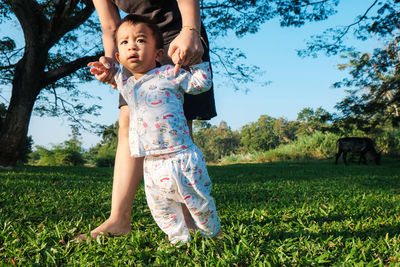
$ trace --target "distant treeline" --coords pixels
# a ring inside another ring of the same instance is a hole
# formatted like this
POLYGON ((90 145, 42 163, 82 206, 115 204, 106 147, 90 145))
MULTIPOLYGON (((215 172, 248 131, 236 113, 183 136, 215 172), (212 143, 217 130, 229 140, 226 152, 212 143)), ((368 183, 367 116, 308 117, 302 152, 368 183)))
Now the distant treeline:
MULTIPOLYGON (((206 121, 194 121, 193 134, 195 142, 202 150, 208 162, 255 162, 317 158, 331 158, 336 152, 336 139, 345 136, 369 136, 375 141, 378 150, 385 154, 400 155, 400 129, 391 125, 375 128, 367 132, 357 128, 357 125, 342 124, 337 120, 333 120, 333 115, 322 108, 313 109, 305 107, 298 115, 296 121, 290 121, 284 118, 274 118, 267 115, 260 116, 258 120, 245 125, 238 130, 232 130, 223 120, 218 126, 212 125, 206 121)), ((36 165, 88 165, 113 167, 117 144, 118 122, 105 128, 102 134, 102 139, 98 144, 87 151, 83 150, 77 128, 72 129, 71 139, 59 145, 54 145, 50 149, 40 146, 36 146, 34 151, 29 154, 28 163, 36 165)))

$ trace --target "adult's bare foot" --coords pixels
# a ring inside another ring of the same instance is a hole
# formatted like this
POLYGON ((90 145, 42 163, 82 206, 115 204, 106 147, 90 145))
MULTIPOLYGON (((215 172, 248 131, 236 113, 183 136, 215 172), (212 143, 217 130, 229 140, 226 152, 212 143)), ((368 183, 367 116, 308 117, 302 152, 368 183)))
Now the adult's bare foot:
MULTIPOLYGON (((99 235, 108 236, 119 236, 129 234, 129 233, 131 229, 130 222, 128 223, 130 224, 114 222, 109 219, 90 232, 90 236, 94 239, 96 239, 99 235)), ((76 236, 75 236, 73 240, 79 242, 85 241, 87 238, 86 234, 81 234, 76 236)))

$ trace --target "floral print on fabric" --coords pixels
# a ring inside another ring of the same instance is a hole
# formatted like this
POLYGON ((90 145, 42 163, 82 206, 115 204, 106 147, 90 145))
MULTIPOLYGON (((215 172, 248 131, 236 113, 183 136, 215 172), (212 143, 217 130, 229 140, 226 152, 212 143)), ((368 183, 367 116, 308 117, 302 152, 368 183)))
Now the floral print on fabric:
POLYGON ((214 236, 220 230, 220 222, 218 217, 214 200, 210 195, 211 189, 211 181, 208 174, 204 157, 198 146, 193 145, 189 148, 180 152, 167 155, 146 157, 144 163, 144 177, 146 198, 153 217, 158 225, 168 236, 171 243, 175 243, 179 241, 186 242, 191 239, 183 217, 181 203, 186 205, 202 235, 208 237, 214 236))
POLYGON ((208 62, 203 63, 192 66, 189 71, 181 69, 177 77, 174 77, 172 65, 166 65, 152 70, 137 80, 132 76, 127 78, 121 70, 116 74, 115 78, 118 88, 128 104, 130 111, 130 116, 129 139, 131 155, 137 157, 148 155, 156 155, 176 152, 193 145, 183 110, 183 93, 195 94, 199 94, 210 89, 212 85, 212 80, 210 66, 208 62))

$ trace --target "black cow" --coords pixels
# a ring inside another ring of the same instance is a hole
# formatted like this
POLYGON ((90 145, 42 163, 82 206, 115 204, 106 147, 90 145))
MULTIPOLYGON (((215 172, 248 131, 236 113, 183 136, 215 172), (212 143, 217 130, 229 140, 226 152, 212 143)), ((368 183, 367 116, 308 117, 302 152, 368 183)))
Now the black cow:
POLYGON ((335 164, 337 164, 339 157, 343 152, 343 160, 346 166, 348 164, 346 158, 347 152, 354 154, 359 154, 360 156, 358 164, 360 165, 362 159, 365 165, 367 163, 367 157, 371 159, 378 165, 380 164, 380 154, 375 150, 374 143, 370 138, 362 137, 346 137, 341 139, 337 140, 338 152, 336 155, 336 159, 335 164))

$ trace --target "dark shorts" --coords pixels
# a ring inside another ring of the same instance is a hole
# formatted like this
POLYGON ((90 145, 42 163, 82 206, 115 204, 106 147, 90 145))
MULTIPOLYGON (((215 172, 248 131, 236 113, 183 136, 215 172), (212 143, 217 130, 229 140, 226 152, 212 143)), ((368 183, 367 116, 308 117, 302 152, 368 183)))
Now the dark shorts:
MULTIPOLYGON (((184 94, 184 102, 183 106, 185 115, 187 120, 208 120, 216 116, 215 99, 214 101, 213 85, 210 90, 201 94, 196 95, 184 94)), ((203 27, 202 30, 202 35, 207 44, 206 47, 203 43, 204 53, 202 59, 204 61, 210 61, 207 35, 203 27)), ((120 93, 119 98, 119 107, 126 105, 128 105, 120 93)), ((170 58, 166 56, 161 64, 173 64, 170 58)), ((164 49, 167 55, 169 43, 164 45, 164 49)))

